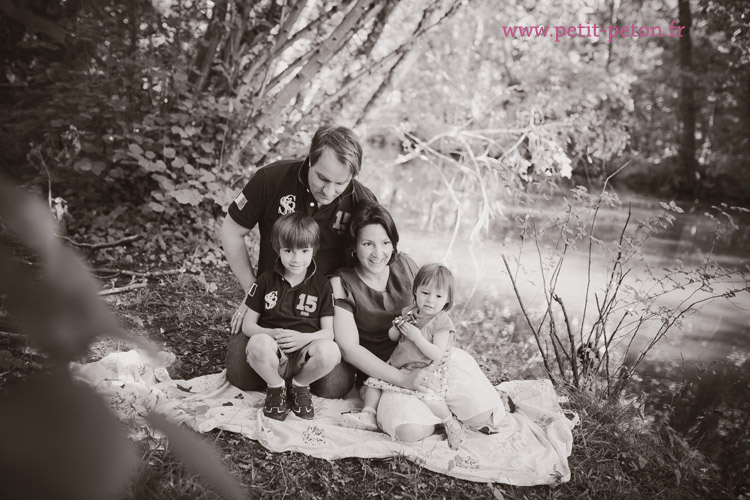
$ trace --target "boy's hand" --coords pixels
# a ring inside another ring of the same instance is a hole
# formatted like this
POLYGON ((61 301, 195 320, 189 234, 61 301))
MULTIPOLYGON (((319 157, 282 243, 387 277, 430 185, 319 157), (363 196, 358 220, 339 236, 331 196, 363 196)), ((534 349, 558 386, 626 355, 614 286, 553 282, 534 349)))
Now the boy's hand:
POLYGON ((241 333, 242 329, 243 320, 249 308, 245 303, 244 298, 240 305, 237 309, 232 316, 230 330, 231 334, 236 334, 241 333))
POLYGON ((279 332, 276 338, 277 343, 282 351, 287 352, 294 352, 300 349, 309 343, 309 337, 294 330, 284 329, 278 329, 279 332))
POLYGON ((422 337, 420 330, 415 326, 409 323, 402 323, 399 327, 400 332, 409 339, 415 342, 422 337))

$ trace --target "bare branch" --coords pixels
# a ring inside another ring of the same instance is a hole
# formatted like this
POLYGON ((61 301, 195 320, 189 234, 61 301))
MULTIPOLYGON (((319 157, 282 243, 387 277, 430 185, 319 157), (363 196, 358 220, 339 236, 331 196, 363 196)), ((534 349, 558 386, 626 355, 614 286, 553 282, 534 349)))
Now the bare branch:
POLYGON ((91 251, 99 250, 100 249, 120 246, 128 244, 142 239, 143 235, 131 235, 118 240, 110 242, 96 243, 95 244, 87 243, 77 242, 67 237, 60 237, 72 245, 76 247, 89 249, 91 251))
POLYGON ((148 282, 144 281, 139 283, 135 283, 121 287, 118 287, 99 291, 98 294, 100 296, 106 296, 116 294, 125 293, 147 287, 147 283, 148 282))
POLYGON ((93 270, 93 272, 100 273, 109 273, 117 275, 121 275, 145 278, 153 278, 184 273, 186 270, 185 268, 166 270, 160 271, 138 272, 128 270, 111 268, 98 268, 93 270))

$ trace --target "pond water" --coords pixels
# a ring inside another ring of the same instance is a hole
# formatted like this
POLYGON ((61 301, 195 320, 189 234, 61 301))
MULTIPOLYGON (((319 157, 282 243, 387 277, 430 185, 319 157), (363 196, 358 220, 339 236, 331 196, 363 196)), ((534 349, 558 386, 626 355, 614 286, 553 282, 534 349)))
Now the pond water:
MULTIPOLYGON (((750 383, 750 291, 731 298, 719 298, 706 303, 674 328, 659 342, 640 366, 630 389, 635 392, 643 391, 647 394, 646 403, 651 414, 659 414, 716 462, 729 477, 740 477, 748 462, 746 451, 750 443, 750 399, 747 388, 750 383)), ((528 328, 520 319, 520 308, 502 260, 503 255, 521 261, 518 283, 519 293, 527 309, 545 310, 539 255, 544 259, 553 253, 551 247, 541 246, 539 253, 528 241, 522 248, 518 241, 519 228, 511 219, 494 223, 492 231, 479 242, 471 242, 462 234, 451 244, 451 231, 423 231, 418 220, 394 208, 394 216, 402 229, 400 249, 409 253, 420 263, 444 260, 454 272, 459 282, 458 303, 490 296, 506 302, 516 316, 518 327, 530 335, 528 328)), ((750 262, 750 219, 739 217, 737 227, 714 240, 715 225, 703 214, 705 207, 693 207, 692 213, 677 214, 673 225, 662 231, 643 248, 642 260, 632 262, 631 284, 647 277, 649 272, 660 278, 680 260, 685 267, 702 265, 710 252, 712 261, 728 269, 747 269, 750 262)), ((556 291, 563 298, 575 329, 579 328, 586 295, 587 276, 590 271, 589 322, 595 292, 600 297, 608 274, 607 257, 595 250, 589 271, 587 245, 581 244, 566 254, 556 291)), ((596 236, 604 241, 616 240, 627 215, 627 210, 607 210, 599 214, 596 236)), ((645 219, 660 209, 657 201, 638 198, 633 205, 632 219, 645 219)), ((693 289, 674 290, 658 303, 672 309, 684 303, 693 289)), ((657 324, 643 329, 630 351, 635 353, 657 328, 657 324)), ((714 286, 714 293, 742 286, 744 282, 735 280, 729 284, 714 286)), ((698 292, 693 301, 710 295, 698 292)))

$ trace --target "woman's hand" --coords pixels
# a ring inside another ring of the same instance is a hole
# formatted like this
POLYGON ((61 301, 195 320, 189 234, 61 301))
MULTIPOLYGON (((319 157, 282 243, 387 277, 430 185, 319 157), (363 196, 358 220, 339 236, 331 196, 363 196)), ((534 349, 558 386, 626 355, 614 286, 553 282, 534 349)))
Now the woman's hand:
POLYGON ((410 387, 408 388, 422 392, 426 392, 430 391, 439 392, 441 388, 439 380, 429 367, 411 372, 410 387))
POLYGON ((241 332, 242 328, 243 320, 249 308, 245 303, 244 298, 240 305, 234 313, 233 313, 231 321, 230 330, 231 334, 237 334, 241 332))
POLYGON ((293 330, 285 329, 278 329, 278 333, 276 339, 279 348, 286 353, 289 353, 297 351, 309 343, 310 337, 293 330))

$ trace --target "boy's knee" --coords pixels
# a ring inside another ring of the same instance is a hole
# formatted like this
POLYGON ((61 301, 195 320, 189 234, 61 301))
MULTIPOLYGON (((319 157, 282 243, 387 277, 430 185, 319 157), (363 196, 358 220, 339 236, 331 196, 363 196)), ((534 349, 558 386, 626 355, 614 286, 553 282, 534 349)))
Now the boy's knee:
POLYGON ((260 335, 255 335, 249 338, 246 348, 246 354, 249 359, 256 359, 254 360, 265 358, 271 355, 274 355, 278 347, 275 340, 271 336, 264 334, 258 334, 260 335))
POLYGON ((325 366, 334 367, 340 363, 342 358, 340 350, 335 342, 328 340, 323 340, 314 343, 311 347, 309 351, 310 358, 314 359, 319 363, 325 366))

